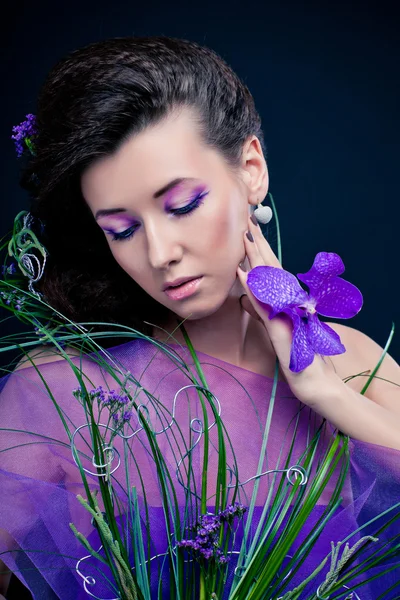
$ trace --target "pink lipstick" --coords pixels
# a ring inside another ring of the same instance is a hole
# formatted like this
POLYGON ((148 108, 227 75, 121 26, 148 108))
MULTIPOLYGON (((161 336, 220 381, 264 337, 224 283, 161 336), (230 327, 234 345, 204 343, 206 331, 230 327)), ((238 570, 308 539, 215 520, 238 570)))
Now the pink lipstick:
POLYGON ((201 277, 191 280, 176 287, 171 287, 164 290, 168 297, 174 300, 181 300, 186 298, 192 295, 198 288, 203 277, 201 277))

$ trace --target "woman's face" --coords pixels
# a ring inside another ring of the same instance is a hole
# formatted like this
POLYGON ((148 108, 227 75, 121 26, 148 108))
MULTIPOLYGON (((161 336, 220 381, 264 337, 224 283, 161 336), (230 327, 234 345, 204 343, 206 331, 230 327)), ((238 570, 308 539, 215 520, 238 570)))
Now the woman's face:
POLYGON ((246 179, 233 174, 218 152, 202 144, 189 110, 185 109, 129 139, 115 154, 98 160, 84 172, 81 182, 83 195, 99 226, 103 231, 115 260, 147 294, 182 318, 197 319, 210 315, 220 308, 227 298, 237 279, 237 266, 245 257, 243 234, 246 230, 249 205, 246 179), (165 292, 166 284, 177 279, 202 277, 192 294, 178 300, 165 292))

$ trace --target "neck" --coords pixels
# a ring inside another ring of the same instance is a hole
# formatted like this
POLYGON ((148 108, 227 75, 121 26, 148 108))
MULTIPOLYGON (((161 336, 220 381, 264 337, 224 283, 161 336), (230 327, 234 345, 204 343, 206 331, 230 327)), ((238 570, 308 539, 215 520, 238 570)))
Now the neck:
MULTIPOLYGON (((201 319, 193 320, 187 320, 183 323, 195 350, 223 360, 232 364, 270 376, 274 369, 275 361, 275 354, 267 333, 263 324, 249 315, 242 307, 240 303, 240 297, 245 291, 237 278, 235 282, 223 305, 214 313, 201 319)), ((158 329, 154 329, 153 336, 158 340, 169 343, 178 343, 185 345, 184 337, 177 324, 183 320, 171 312, 170 320, 162 326, 166 333, 158 329), (172 339, 167 337, 173 335, 172 339)))

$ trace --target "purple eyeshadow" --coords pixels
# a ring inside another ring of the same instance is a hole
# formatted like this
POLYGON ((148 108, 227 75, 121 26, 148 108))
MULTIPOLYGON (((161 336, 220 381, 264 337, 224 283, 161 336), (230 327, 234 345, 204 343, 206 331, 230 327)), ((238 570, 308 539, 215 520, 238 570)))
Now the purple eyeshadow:
POLYGON ((109 233, 116 233, 120 231, 124 231, 124 230, 137 224, 138 222, 134 220, 128 216, 121 215, 117 215, 112 217, 107 217, 112 220, 112 225, 106 226, 108 225, 102 225, 103 230, 109 233))
POLYGON ((185 204, 179 205, 177 206, 171 203, 177 198, 180 194, 182 199, 187 203, 189 201, 193 201, 194 198, 200 194, 206 191, 207 187, 203 185, 199 185, 194 188, 187 191, 187 185, 183 182, 174 187, 167 195, 164 204, 164 209, 168 211, 179 208, 183 208, 185 204))
MULTIPOLYGON (((171 211, 181 210, 193 203, 197 197, 207 192, 207 187, 204 185, 198 185, 193 189, 191 185, 189 190, 185 182, 182 182, 169 191, 164 202, 164 209, 166 212, 171 211), (177 204, 175 199, 179 196, 183 203, 184 204, 177 204)), ((124 213, 117 213, 117 214, 102 218, 105 224, 100 227, 107 233, 117 235, 139 224, 139 222, 128 215, 124 213)))

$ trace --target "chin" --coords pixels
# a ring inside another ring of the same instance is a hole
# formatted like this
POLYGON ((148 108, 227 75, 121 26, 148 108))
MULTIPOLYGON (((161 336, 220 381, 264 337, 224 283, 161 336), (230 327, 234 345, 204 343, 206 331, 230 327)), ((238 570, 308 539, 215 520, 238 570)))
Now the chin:
POLYGON ((190 321, 199 320, 210 316, 216 313, 222 308, 229 297, 229 292, 222 294, 214 294, 206 299, 194 298, 191 307, 188 301, 187 306, 182 306, 180 311, 177 310, 173 311, 178 317, 190 321))

